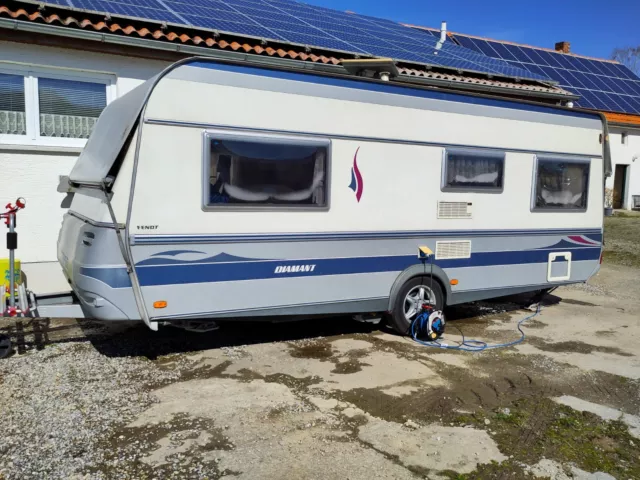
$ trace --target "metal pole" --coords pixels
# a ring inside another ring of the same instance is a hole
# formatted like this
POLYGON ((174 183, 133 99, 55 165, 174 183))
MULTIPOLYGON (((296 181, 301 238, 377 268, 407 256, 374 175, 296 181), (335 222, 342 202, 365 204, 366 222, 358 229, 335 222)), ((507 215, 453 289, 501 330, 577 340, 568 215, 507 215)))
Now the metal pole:
MULTIPOLYGON (((9 261, 10 265, 9 269, 10 273, 10 282, 9 305, 11 308, 15 307, 15 264, 14 266, 15 253, 14 249, 9 249, 9 261)), ((9 233, 13 234, 15 230, 15 213, 9 213, 9 233)))

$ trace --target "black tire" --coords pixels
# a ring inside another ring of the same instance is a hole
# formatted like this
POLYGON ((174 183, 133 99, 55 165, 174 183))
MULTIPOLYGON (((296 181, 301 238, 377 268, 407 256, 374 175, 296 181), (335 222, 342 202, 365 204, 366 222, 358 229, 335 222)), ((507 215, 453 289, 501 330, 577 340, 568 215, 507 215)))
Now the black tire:
POLYGON ((10 337, 6 335, 0 334, 0 359, 8 357, 12 352, 12 347, 10 337))
MULTIPOLYGON (((407 281, 400 289, 394 301, 393 309, 391 313, 390 324, 395 331, 402 335, 409 335, 411 327, 412 321, 405 316, 405 303, 410 292, 417 289, 422 286, 428 291, 432 291, 435 298, 435 310, 442 310, 444 307, 444 295, 441 286, 435 279, 431 280, 430 276, 415 277, 407 281)), ((416 318, 413 315, 412 319, 416 318)))

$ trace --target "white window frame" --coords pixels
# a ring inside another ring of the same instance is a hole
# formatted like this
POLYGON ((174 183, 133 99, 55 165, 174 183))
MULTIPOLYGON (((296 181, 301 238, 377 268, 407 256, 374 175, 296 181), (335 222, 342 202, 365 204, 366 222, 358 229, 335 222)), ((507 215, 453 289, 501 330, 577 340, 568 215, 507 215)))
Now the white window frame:
POLYGON ((51 147, 82 147, 86 145, 87 139, 46 137, 40 135, 39 113, 38 78, 47 78, 104 84, 106 92, 106 106, 117 97, 116 86, 116 75, 106 73, 78 71, 25 65, 0 63, 0 73, 23 76, 24 82, 26 127, 27 135, 18 135, 0 134, 0 143, 11 145, 21 145, 51 147))

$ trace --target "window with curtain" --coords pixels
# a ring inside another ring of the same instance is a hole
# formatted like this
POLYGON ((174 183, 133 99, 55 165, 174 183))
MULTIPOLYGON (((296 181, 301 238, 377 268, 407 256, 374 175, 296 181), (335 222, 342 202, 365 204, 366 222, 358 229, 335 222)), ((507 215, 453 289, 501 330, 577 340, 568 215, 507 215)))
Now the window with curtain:
POLYGON ((45 137, 88 139, 100 114, 106 105, 106 85, 102 83, 94 83, 81 81, 56 79, 40 77, 38 81, 38 92, 40 136, 45 137))
POLYGON ((326 205, 327 184, 326 180, 327 162, 327 147, 323 145, 281 143, 259 140, 210 138, 210 153, 208 199, 208 206, 245 206, 322 207, 326 205))
POLYGON ((0 134, 11 135, 27 135, 27 129, 25 99, 25 86, 24 77, 20 75, 16 75, 0 73, 0 134))
POLYGON ((459 191, 480 191, 497 192, 503 189, 503 180, 505 156, 504 152, 481 151, 450 149, 446 149, 445 154, 443 184, 443 190, 459 191))
POLYGON ((535 209, 586 209, 588 196, 589 162, 567 161, 555 159, 538 158, 535 189, 535 209))

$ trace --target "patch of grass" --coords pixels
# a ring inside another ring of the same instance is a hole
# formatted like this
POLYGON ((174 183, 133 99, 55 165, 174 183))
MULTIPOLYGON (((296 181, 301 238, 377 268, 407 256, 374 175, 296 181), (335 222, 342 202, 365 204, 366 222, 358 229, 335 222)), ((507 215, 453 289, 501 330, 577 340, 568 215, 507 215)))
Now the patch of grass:
POLYGON ((616 217, 633 218, 640 218, 640 211, 639 211, 617 210, 619 211, 614 212, 614 216, 616 217))
MULTIPOLYGON (((461 474, 451 471, 439 472, 444 476, 452 480, 491 480, 498 479, 503 480, 510 479, 519 480, 528 477, 522 466, 511 460, 507 461, 500 463, 494 461, 488 464, 479 465, 475 471, 468 474, 461 474)), ((545 480, 540 478, 538 476, 538 480, 545 480)))
MULTIPOLYGON (((605 421, 588 412, 579 412, 569 407, 557 404, 548 398, 535 397, 518 400, 511 405, 509 415, 497 412, 491 417, 491 428, 496 432, 493 436, 499 445, 500 450, 507 456, 513 455, 514 460, 531 465, 535 464, 542 458, 552 459, 564 464, 572 463, 586 471, 593 472, 600 471, 608 473, 617 478, 640 478, 640 459, 637 454, 637 443, 630 434, 626 425, 618 421, 605 421)), ((471 476, 467 478, 492 478, 484 476, 471 476)))
POLYGON ((633 267, 640 268, 640 215, 617 215, 610 217, 605 217, 605 242, 604 261, 608 263, 633 267))

